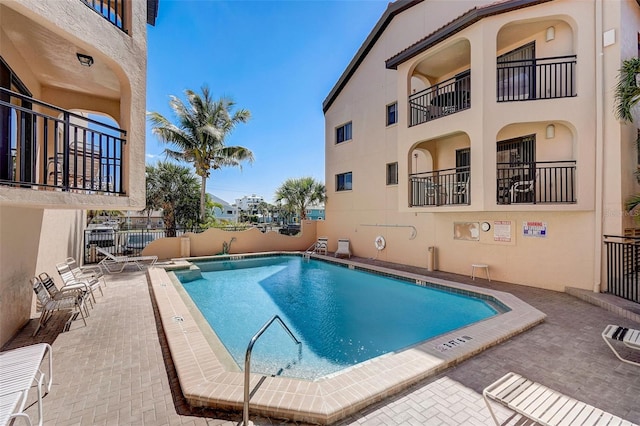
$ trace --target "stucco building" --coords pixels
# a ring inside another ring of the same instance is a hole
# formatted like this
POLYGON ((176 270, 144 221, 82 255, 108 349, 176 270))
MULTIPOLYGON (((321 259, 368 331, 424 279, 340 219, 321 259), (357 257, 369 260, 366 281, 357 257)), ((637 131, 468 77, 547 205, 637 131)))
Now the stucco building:
POLYGON ((70 0, 48 1, 32 0, 4 1, 0 2, 0 313, 0 346, 13 336, 30 318, 33 294, 29 279, 40 272, 56 273, 55 264, 70 256, 81 258, 82 231, 85 223, 85 210, 94 209, 116 210, 142 210, 145 204, 145 187, 144 183, 147 37, 147 24, 155 24, 159 0, 126 0, 96 1, 70 0))
POLYGON ((603 235, 620 235, 636 224, 624 210, 624 200, 640 190, 633 174, 639 164, 634 145, 637 129, 616 119, 614 112, 614 90, 622 60, 639 55, 640 3, 635 0, 552 0, 460 1, 414 0, 392 2, 324 101, 326 144, 326 221, 318 230, 332 241, 348 236, 355 255, 411 265, 428 266, 431 254, 436 254, 435 268, 469 275, 472 263, 487 263, 493 279, 562 291, 567 286, 598 290, 605 286, 603 235), (374 244, 378 235, 384 238, 384 248, 374 244))

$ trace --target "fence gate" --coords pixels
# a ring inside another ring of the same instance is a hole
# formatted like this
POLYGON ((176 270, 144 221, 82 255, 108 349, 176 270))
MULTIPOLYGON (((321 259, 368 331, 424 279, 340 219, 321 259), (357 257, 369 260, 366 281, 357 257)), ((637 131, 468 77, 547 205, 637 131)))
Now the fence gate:
POLYGON ((606 247, 607 263, 607 288, 606 292, 625 299, 640 303, 640 282, 639 278, 640 268, 640 237, 620 236, 604 235, 604 243, 606 247))

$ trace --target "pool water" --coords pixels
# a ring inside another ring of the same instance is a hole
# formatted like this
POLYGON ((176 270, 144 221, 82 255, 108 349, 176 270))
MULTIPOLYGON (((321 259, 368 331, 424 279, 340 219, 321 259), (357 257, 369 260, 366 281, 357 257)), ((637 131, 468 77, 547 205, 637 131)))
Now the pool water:
POLYGON ((262 335, 253 348, 251 370, 256 373, 285 376, 313 380, 381 355, 403 349, 436 336, 498 314, 490 304, 481 299, 418 285, 399 279, 351 269, 323 261, 303 259, 299 256, 276 256, 240 260, 198 263, 202 271, 202 278, 190 281, 176 273, 183 286, 237 364, 243 368, 247 346, 253 335, 274 315, 279 315, 303 345, 296 345, 281 326, 274 324, 262 335))

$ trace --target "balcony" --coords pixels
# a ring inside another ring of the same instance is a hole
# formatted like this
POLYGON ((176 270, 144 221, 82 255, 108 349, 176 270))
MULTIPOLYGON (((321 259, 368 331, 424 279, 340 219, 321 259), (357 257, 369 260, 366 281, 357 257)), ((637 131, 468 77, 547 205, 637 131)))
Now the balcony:
POLYGON ((510 204, 563 204, 576 202, 575 184, 576 168, 576 161, 547 161, 543 162, 521 163, 497 163, 497 203, 501 205, 510 204))
POLYGON ((497 102, 521 101, 541 99, 552 99, 576 96, 575 82, 576 70, 576 55, 543 58, 525 59, 503 61, 499 61, 497 65, 497 102))
POLYGON ((412 174, 409 176, 410 188, 410 207, 418 207, 452 205, 468 205, 470 202, 470 168, 469 166, 412 174))
POLYGON ((0 184, 24 188, 66 191, 89 194, 99 193, 113 195, 124 195, 122 158, 124 149, 126 132, 120 129, 71 112, 0 87, 0 184))
POLYGON ((463 74, 438 83, 421 91, 411 95, 409 99, 410 121, 409 125, 414 126, 471 108, 471 76, 469 71, 463 74))
POLYGON ((126 0, 80 0, 85 4, 102 16, 122 31, 127 32, 125 29, 123 20, 126 0))

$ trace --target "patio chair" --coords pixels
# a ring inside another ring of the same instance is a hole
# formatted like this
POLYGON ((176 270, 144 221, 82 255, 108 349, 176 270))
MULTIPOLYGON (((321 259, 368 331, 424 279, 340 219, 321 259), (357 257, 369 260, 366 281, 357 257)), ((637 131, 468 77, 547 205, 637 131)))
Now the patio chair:
POLYGON ((351 254, 350 249, 350 244, 349 239, 338 239, 338 245, 337 249, 334 254, 335 257, 342 256, 346 256, 350 258, 351 254))
MULTIPOLYGON (((76 284, 70 284, 59 289, 56 285, 52 277, 50 277, 45 271, 37 276, 43 284, 52 299, 57 300, 75 295, 78 296, 82 296, 86 299, 87 297, 93 308, 93 306, 90 295, 92 295, 91 287, 85 282, 80 282, 76 284)), ((85 310, 86 315, 89 316, 88 310, 85 310)))
POLYGON ((327 254, 328 244, 328 238, 326 237, 318 237, 317 241, 315 245, 314 252, 317 254, 322 254, 326 255, 327 254))
POLYGON ((535 175, 532 179, 517 180, 511 187, 509 191, 510 193, 510 203, 527 202, 532 202, 535 196, 535 187, 536 181, 538 177, 537 171, 535 175))
MULTIPOLYGON (((546 425, 632 425, 632 423, 577 400, 564 395, 545 386, 527 379, 515 373, 510 372, 497 381, 485 388, 483 394, 485 402, 496 425, 501 426, 491 406, 490 400, 497 402, 537 424, 546 425)), ((519 420, 517 424, 526 424, 519 420)))
POLYGON ((622 357, 612 344, 612 342, 620 342, 631 349, 640 351, 640 330, 631 329, 615 325, 607 325, 602 334, 603 339, 605 342, 619 359, 624 362, 635 365, 640 366, 640 362, 633 361, 622 357))
POLYGON ((75 286, 79 284, 85 283, 90 290, 91 296, 94 303, 96 302, 95 294, 94 291, 99 288, 101 295, 104 295, 101 284, 100 280, 97 278, 92 278, 76 279, 71 270, 69 266, 65 261, 60 263, 56 264, 56 268, 64 284, 63 288, 71 286, 75 286))
POLYGON ((102 283, 106 288, 106 281, 103 273, 101 269, 98 265, 80 267, 77 261, 72 257, 68 257, 65 261, 68 265, 74 277, 79 280, 91 278, 100 279, 102 278, 102 283))
POLYGON ((42 400, 43 395, 42 388, 45 383, 47 393, 51 390, 53 369, 52 356, 52 347, 46 343, 40 343, 11 350, 0 353, 0 402, 0 425, 10 424, 15 418, 21 418, 30 425, 32 424, 29 416, 24 412, 29 390, 36 384, 38 397, 39 426, 43 424, 42 400), (48 373, 46 376, 41 366, 45 360, 48 357, 48 373))
POLYGON ((119 273, 123 271, 126 266, 134 266, 141 271, 154 266, 158 259, 157 256, 139 256, 135 257, 121 256, 115 256, 100 247, 96 247, 96 250, 100 253, 105 256, 99 263, 100 266, 105 268, 108 273, 119 273))
POLYGON ((63 331, 68 331, 72 321, 76 320, 79 313, 86 327, 86 319, 83 311, 86 310, 84 304, 84 297, 79 295, 73 295, 55 300, 49 294, 41 280, 37 276, 31 279, 32 287, 41 306, 42 312, 37 326, 32 336, 36 335, 40 328, 45 326, 47 322, 54 313, 58 311, 67 311, 71 312, 71 316, 65 325, 63 331))

